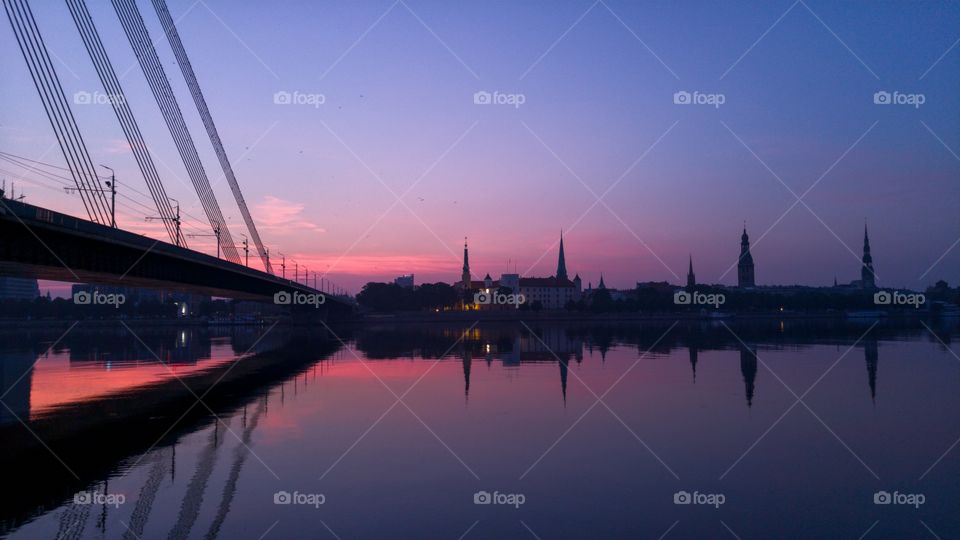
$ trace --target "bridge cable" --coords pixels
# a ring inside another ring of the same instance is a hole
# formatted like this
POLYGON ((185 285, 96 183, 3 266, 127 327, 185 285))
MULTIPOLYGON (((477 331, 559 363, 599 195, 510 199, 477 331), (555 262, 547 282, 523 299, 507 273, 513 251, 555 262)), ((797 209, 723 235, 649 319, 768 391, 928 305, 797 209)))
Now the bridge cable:
POLYGON ((171 87, 138 9, 132 0, 112 0, 113 5, 152 91, 190 177, 213 231, 220 230, 221 249, 226 259, 240 265, 240 257, 204 170, 171 87))
POLYGON ((252 239, 255 244, 266 271, 273 274, 268 256, 257 230, 242 193, 214 122, 188 57, 170 13, 164 0, 153 0, 153 4, 182 73, 196 105, 226 178, 230 186, 252 239))
POLYGON ((67 0, 67 6, 95 68, 117 118, 150 192, 171 242, 186 247, 182 237, 178 242, 176 226, 174 220, 176 216, 165 191, 142 134, 118 79, 85 3, 84 0, 67 0))
POLYGON ((113 110, 119 122, 163 223, 172 242, 186 248, 186 244, 182 236, 178 239, 175 223, 175 213, 166 193, 144 139, 98 33, 84 0, 66 0, 69 10, 108 97, 113 110))
POLYGON ((91 221, 106 225, 110 223, 109 205, 104 191, 99 184, 96 171, 73 115, 54 67, 27 0, 3 0, 5 10, 36 89, 40 97, 45 111, 88 216, 91 221))
MULTIPOLYGON (((229 231, 223 221, 215 198, 211 200, 212 192, 207 181, 207 189, 203 189, 203 182, 206 178, 183 119, 169 85, 152 45, 149 35, 145 35, 146 30, 142 23, 142 18, 125 18, 132 17, 115 5, 122 24, 126 21, 134 22, 139 21, 141 25, 132 25, 131 28, 135 33, 142 29, 142 33, 135 34, 140 43, 148 43, 154 62, 140 64, 152 89, 158 90, 155 94, 160 108, 189 175, 194 184, 205 212, 214 231, 218 229, 227 232, 225 236, 229 238, 229 231), (192 157, 189 149, 193 150, 192 157)), ((239 263, 239 255, 234 259, 227 255, 228 260, 239 263)), ((147 58, 138 53, 138 59, 147 58)), ((236 254, 235 248, 231 253, 236 254)), ((233 243, 231 238, 229 244, 233 243)))
POLYGON ((97 189, 96 174, 78 129, 41 35, 38 30, 29 5, 24 2, 6 2, 5 7, 18 39, 18 44, 21 48, 42 101, 62 151, 67 161, 78 192, 91 220, 100 223, 109 223, 109 213, 105 195, 97 189))

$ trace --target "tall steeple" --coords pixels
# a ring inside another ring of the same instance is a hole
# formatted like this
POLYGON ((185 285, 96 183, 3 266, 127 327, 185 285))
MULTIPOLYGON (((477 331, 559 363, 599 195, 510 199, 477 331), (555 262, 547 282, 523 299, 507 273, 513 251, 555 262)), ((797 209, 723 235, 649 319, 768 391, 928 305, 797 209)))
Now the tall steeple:
POLYGON ((738 286, 742 288, 750 288, 755 286, 754 271, 754 265, 750 249, 749 241, 744 222, 744 227, 741 239, 741 247, 738 265, 738 286))
POLYGON ((556 277, 559 280, 566 280, 568 279, 565 261, 565 257, 563 239, 563 234, 561 229, 558 263, 556 277))
POLYGON ((692 255, 690 255, 688 272, 687 277, 687 288, 690 289, 694 288, 696 284, 695 274, 694 273, 692 263, 692 255))
POLYGON ((469 266, 467 238, 465 237, 464 243, 463 260, 462 276, 461 277, 462 285, 465 290, 469 289, 471 284, 471 276, 469 266))
POLYGON ((602 274, 601 272, 600 281, 598 285, 598 289, 606 289, 605 282, 604 284, 604 279, 602 274))
POLYGON ((869 288, 871 289, 876 287, 874 270, 868 235, 867 226, 865 222, 864 234, 863 252, 861 274, 861 286, 864 288, 869 288))

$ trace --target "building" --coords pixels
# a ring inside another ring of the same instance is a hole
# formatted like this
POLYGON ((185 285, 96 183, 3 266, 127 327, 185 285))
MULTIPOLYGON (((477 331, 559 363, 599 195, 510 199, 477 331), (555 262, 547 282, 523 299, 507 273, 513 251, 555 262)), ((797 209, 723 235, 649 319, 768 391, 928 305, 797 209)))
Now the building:
POLYGON ((876 278, 873 265, 872 256, 870 250, 869 238, 866 224, 865 224, 862 262, 860 286, 865 289, 872 289, 876 288, 876 278))
POLYGON ((39 297, 40 293, 37 279, 29 279, 6 277, 0 277, 0 300, 33 300, 39 297))
MULTIPOLYGON (((530 305, 537 304, 544 309, 563 309, 569 301, 576 302, 581 299, 582 283, 578 274, 570 281, 567 272, 563 236, 561 235, 556 275, 544 278, 532 277, 522 277, 518 274, 502 274, 499 280, 493 280, 488 273, 483 280, 472 280, 470 271, 468 246, 465 238, 462 274, 457 286, 464 294, 464 309, 495 309, 494 304, 487 307, 479 305, 470 298, 477 293, 489 295, 503 289, 509 289, 513 295, 522 295, 524 304, 530 305)), ((519 307, 519 305, 511 305, 508 307, 519 307)))
POLYGON ((741 238, 741 246, 740 255, 738 263, 738 287, 743 288, 755 288, 754 263, 750 251, 749 238, 744 225, 743 232, 741 238))
POLYGON ((525 302, 532 305, 537 302, 544 309, 562 309, 570 302, 576 302, 581 299, 582 291, 582 281, 577 273, 572 281, 568 277, 566 266, 564 243, 563 236, 561 231, 557 269, 555 276, 544 278, 519 278, 520 292, 525 298, 525 302))
POLYGON ((73 284, 71 288, 71 298, 82 292, 90 294, 96 293, 106 295, 124 295, 124 305, 138 307, 145 304, 153 304, 174 303, 178 306, 177 314, 180 318, 194 314, 201 303, 210 300, 210 296, 191 293, 136 287, 96 284, 73 284))
POLYGON ((696 281, 694 272, 692 264, 692 254, 689 260, 689 265, 687 277, 687 290, 693 290, 696 285, 696 281))
POLYGON ((838 285, 836 279, 834 279, 834 288, 838 290, 845 291, 849 293, 856 293, 864 289, 869 290, 877 288, 869 238, 866 223, 864 228, 863 253, 861 262, 860 279, 851 281, 847 284, 838 285))
POLYGON ((398 277, 394 279, 394 284, 407 289, 413 289, 415 285, 414 280, 414 274, 407 274, 398 277))

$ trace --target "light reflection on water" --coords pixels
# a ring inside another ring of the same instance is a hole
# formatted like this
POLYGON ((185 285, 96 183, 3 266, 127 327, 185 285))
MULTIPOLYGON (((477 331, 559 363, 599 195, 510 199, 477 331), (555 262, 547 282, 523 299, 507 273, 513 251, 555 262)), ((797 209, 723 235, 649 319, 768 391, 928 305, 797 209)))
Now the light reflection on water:
MULTIPOLYGON (((228 369, 231 360, 251 347, 278 362, 300 362, 292 374, 216 411, 221 421, 206 415, 147 451, 157 432, 138 450, 107 460, 109 474, 83 475, 79 488, 125 496, 120 506, 75 504, 61 499, 51 509, 4 516, 19 526, 10 537, 243 538, 271 537, 412 538, 488 538, 638 537, 721 538, 733 533, 742 538, 856 538, 870 529, 868 538, 924 537, 927 525, 942 538, 957 537, 960 454, 945 453, 960 436, 960 359, 925 330, 837 326, 804 328, 776 322, 771 329, 713 326, 706 328, 617 327, 503 326, 466 328, 390 327, 343 330, 346 349, 336 344, 317 357, 311 347, 282 348, 295 332, 279 329, 273 341, 260 340, 265 328, 227 332, 156 330, 140 344, 130 336, 78 331, 35 365, 26 397, 31 418, 61 403, 117 392, 144 392, 143 385, 199 371, 228 369), (926 502, 919 508, 873 504, 874 492, 923 493, 926 502), (678 491, 724 495, 721 507, 673 504, 678 491), (523 495, 521 507, 473 504, 478 491, 523 495), (278 492, 324 495, 319 506, 274 504, 278 492)), ((4 352, 4 401, 24 393, 7 369, 30 364, 58 336, 53 332, 20 343, 35 353, 4 352)), ((92 442, 106 448, 122 431, 92 442)), ((952 327, 937 333, 949 345, 952 327)))

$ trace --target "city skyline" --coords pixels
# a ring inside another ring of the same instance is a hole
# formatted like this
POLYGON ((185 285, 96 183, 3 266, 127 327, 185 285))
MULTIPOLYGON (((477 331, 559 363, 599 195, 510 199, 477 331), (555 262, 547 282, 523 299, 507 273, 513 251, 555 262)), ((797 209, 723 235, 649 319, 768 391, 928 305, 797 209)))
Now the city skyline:
MULTIPOLYGON (((854 9, 822 3, 775 5, 716 13, 724 24, 713 24, 708 6, 563 5, 551 13, 515 5, 509 15, 477 6, 452 8, 435 3, 368 6, 336 14, 336 26, 319 31, 296 19, 323 20, 321 7, 307 5, 274 9, 269 22, 289 29, 282 37, 257 26, 265 15, 250 16, 251 7, 170 2, 181 35, 266 245, 356 292, 364 284, 414 272, 420 282, 450 281, 460 267, 458 240, 467 234, 478 247, 477 268, 550 276, 558 228, 566 231, 571 270, 621 289, 643 280, 682 283, 690 253, 702 282, 736 284, 736 234, 745 218, 750 228, 758 285, 847 283, 859 277, 860 227, 870 222, 880 285, 918 289, 960 275, 956 212, 952 212, 960 146, 947 122, 960 117, 960 103, 950 95, 959 81, 952 29, 960 19, 957 6, 884 6, 875 10, 876 21, 897 21, 897 27, 862 24, 854 9), (923 104, 875 103, 878 91, 923 96, 923 104), (524 96, 521 103, 475 103, 476 92, 524 96), (323 104, 276 103, 276 93, 323 96, 323 104), (524 33, 494 44, 482 32, 524 26, 524 33), (723 104, 683 103, 684 93, 723 96, 723 104)), ((120 227, 162 238, 162 224, 144 222, 144 185, 108 105, 96 101, 103 91, 68 14, 58 6, 37 4, 36 17, 69 97, 86 91, 92 102, 72 106, 96 161, 116 168, 121 195, 120 227)), ((193 216, 202 215, 134 56, 109 5, 92 5, 91 11, 167 188, 193 216)), ((61 166, 50 130, 20 57, 3 58, 5 73, 0 151, 61 166)), ((170 79, 233 234, 243 232, 241 215, 234 204, 182 79, 171 66, 170 79)), ((27 194, 27 202, 78 215, 77 196, 18 180, 39 178, 5 161, 0 174, 27 194)), ((214 254, 212 238, 191 238, 191 246, 214 254)), ((165 67, 174 63, 169 45, 156 43, 165 67)), ((209 233, 209 226, 185 216, 192 233, 209 233)), ((152 35, 162 35, 158 20, 145 17, 152 35)), ((5 27, 0 42, 16 48, 12 33, 5 27)))

